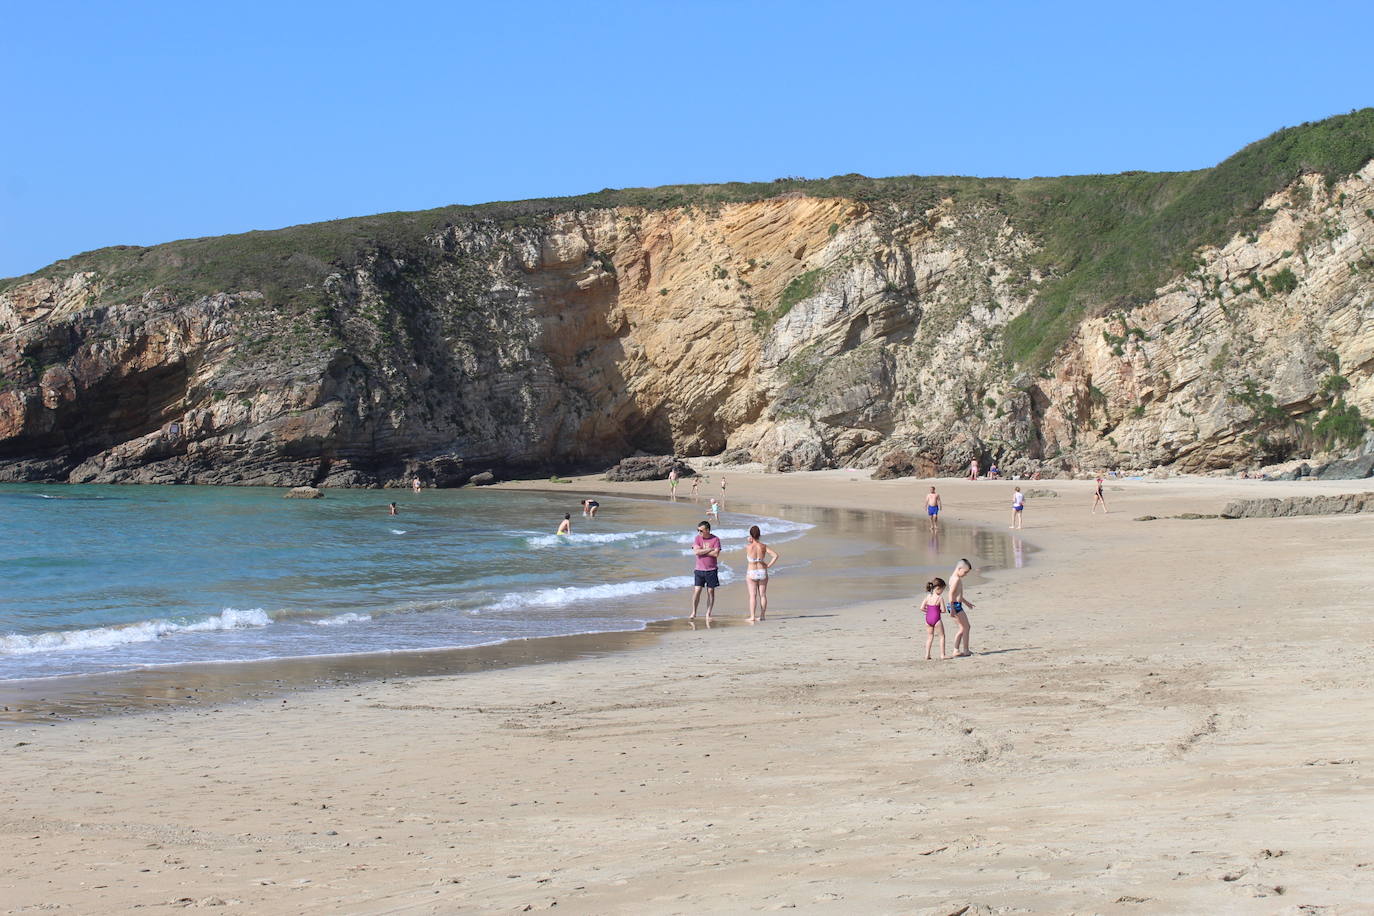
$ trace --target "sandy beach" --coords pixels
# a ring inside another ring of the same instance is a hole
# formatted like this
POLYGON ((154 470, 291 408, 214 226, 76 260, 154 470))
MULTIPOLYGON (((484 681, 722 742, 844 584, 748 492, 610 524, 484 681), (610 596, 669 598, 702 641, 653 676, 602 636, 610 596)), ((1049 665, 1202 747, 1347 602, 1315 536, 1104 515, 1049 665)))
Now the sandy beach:
MULTIPOLYGON (((724 913, 789 910, 817 913, 1361 913, 1374 911, 1374 769, 1371 765, 1374 516, 1133 521, 1138 516, 1218 512, 1229 498, 1367 491, 1370 484, 1187 479, 1108 482, 1109 515, 1090 515, 1092 481, 1022 482, 1058 494, 1027 499, 1024 567, 989 571, 971 586, 974 657, 926 663, 913 593, 909 601, 838 597, 833 608, 790 613, 787 589, 807 587, 802 577, 776 579, 766 624, 667 628, 622 650, 439 677, 404 677, 270 698, 0 730, 5 775, 0 791, 0 912, 106 913, 221 906, 243 913, 724 913)), ((728 472, 730 499, 919 513, 929 480, 870 481, 866 472, 829 471, 779 476, 728 472)), ((940 481, 948 519, 1006 532, 1013 482, 940 481)), ((667 483, 613 485, 588 478, 570 492, 665 494, 667 483)), ((718 614, 745 616, 744 587, 722 589, 718 614)))

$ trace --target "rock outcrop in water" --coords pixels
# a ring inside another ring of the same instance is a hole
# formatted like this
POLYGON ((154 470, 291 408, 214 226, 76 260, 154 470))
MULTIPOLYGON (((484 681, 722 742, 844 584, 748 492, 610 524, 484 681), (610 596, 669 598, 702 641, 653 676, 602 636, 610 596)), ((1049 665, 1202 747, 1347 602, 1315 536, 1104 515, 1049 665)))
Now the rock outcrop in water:
POLYGON ((0 287, 0 480, 356 485, 409 481, 452 487, 492 468, 507 475, 607 462, 638 451, 692 456, 738 450, 776 470, 888 465, 919 473, 959 471, 975 456, 1004 470, 1162 466, 1191 471, 1252 465, 1313 453, 1335 458, 1368 450, 1367 417, 1374 407, 1374 111, 1273 137, 1209 172, 1018 181, 859 178, 758 188, 672 189, 376 217, 264 233, 92 252, 0 287), (1361 145, 1352 167, 1319 173, 1282 159, 1324 130, 1361 145), (1215 189, 1261 187, 1244 169, 1260 154, 1294 175, 1243 206, 1215 189), (1174 251, 1161 241, 1166 229, 1188 243, 1174 251))

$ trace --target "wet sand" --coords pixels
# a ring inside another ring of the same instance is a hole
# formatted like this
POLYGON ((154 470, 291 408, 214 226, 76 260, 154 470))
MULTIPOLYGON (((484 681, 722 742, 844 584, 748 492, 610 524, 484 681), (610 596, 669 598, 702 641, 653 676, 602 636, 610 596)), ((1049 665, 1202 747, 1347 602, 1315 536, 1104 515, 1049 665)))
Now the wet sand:
MULTIPOLYGON (((1132 522, 1134 516, 1218 511, 1229 497, 1364 491, 1369 485, 1182 480, 1108 483, 1109 516, 1090 516, 1092 482, 1034 482, 1060 496, 1027 499, 1024 540, 1043 549, 1025 568, 994 571, 971 590, 974 658, 925 663, 913 600, 839 600, 825 613, 790 614, 781 577, 766 625, 671 631, 633 651, 451 676, 367 682, 279 698, 5 730, 0 907, 99 912, 224 903, 243 912, 452 912, 692 913, 792 909, 820 913, 1162 912, 1355 913, 1374 909, 1373 801, 1368 746, 1374 635, 1368 600, 1374 517, 1132 522)), ((845 471, 757 478, 729 472, 730 497, 862 509, 920 508, 925 481, 872 482, 845 471)), ((1006 528, 1012 483, 940 482, 950 518, 1006 528)), ((657 493, 667 485, 585 484, 597 492, 657 493)), ((722 593, 722 612, 744 613, 742 586, 722 593)))

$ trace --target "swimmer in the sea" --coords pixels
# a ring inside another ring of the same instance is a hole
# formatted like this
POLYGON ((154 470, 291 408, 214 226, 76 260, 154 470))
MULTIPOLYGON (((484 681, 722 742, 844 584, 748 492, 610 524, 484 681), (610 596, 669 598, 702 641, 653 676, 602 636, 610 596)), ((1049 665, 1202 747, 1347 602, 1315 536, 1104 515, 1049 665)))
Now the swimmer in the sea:
POLYGON ((556 534, 561 535, 569 535, 571 532, 571 525, 570 514, 566 514, 559 525, 556 534))
POLYGON ((397 503, 391 502, 389 505, 389 515, 394 516, 398 515, 398 510, 397 503))
POLYGON ((746 584, 748 589, 750 614, 749 621, 761 621, 765 619, 768 605, 767 590, 770 569, 779 559, 777 552, 760 540, 761 534, 760 528, 756 525, 750 527, 748 534, 748 542, 745 549, 747 562, 746 584))

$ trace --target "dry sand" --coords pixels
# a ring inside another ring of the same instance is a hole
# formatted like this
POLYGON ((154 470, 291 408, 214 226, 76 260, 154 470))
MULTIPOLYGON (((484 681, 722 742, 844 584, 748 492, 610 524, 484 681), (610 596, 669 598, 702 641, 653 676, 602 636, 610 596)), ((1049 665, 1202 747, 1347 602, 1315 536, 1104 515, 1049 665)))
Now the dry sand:
MULTIPOLYGON (((672 632, 643 648, 577 661, 297 693, 287 698, 2 731, 0 909, 100 913, 224 904, 237 912, 450 913, 466 912, 693 913, 794 909, 814 913, 1374 913, 1370 582, 1374 517, 1133 522, 1134 516, 1218 511, 1227 498, 1367 490, 1368 485, 1189 480, 1109 483, 1110 516, 1089 515, 1091 482, 1038 481, 1060 497, 1028 499, 1024 540, 1040 548, 1025 569, 997 571, 971 588, 974 658, 924 662, 914 598, 789 617, 786 591, 806 584, 779 577, 767 624, 672 632)), ((872 482, 860 473, 824 472, 773 477, 729 473, 731 498, 918 511, 928 481, 872 482)), ((1006 529, 1011 483, 940 481, 949 517, 1006 529)), ((590 492, 663 492, 667 485, 584 484, 590 492)), ((722 590, 721 611, 743 614, 743 587, 722 590)))

